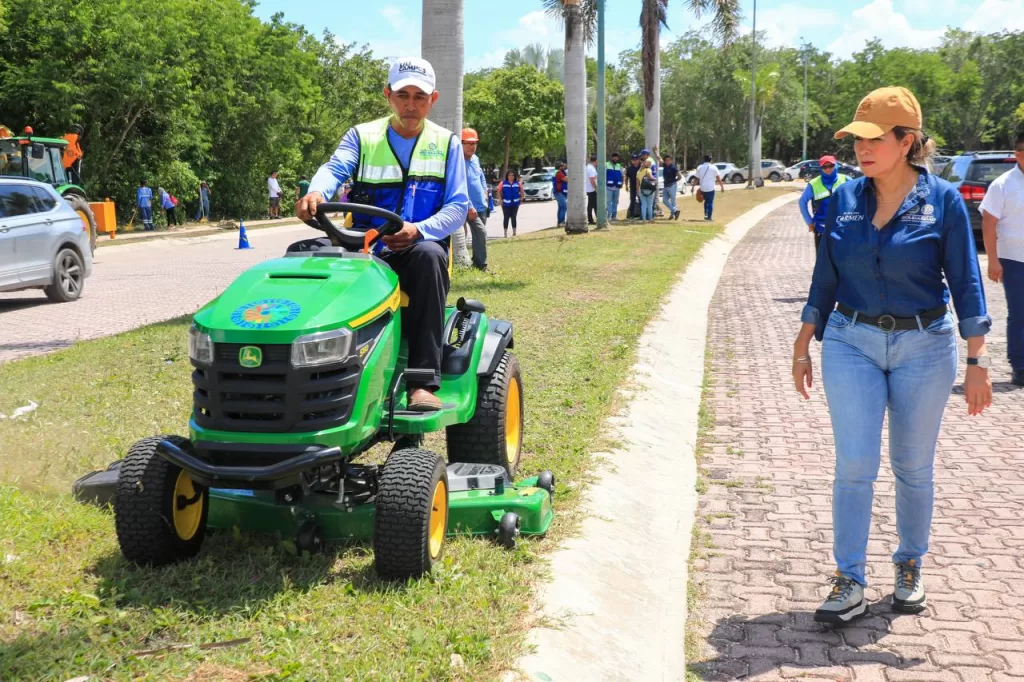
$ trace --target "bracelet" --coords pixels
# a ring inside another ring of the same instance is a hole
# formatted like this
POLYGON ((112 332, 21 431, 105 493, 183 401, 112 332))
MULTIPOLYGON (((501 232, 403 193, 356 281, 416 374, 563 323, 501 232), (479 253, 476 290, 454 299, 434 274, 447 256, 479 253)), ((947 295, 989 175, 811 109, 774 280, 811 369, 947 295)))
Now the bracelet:
POLYGON ((795 363, 804 364, 810 364, 811 360, 810 356, 802 356, 793 359, 795 363))

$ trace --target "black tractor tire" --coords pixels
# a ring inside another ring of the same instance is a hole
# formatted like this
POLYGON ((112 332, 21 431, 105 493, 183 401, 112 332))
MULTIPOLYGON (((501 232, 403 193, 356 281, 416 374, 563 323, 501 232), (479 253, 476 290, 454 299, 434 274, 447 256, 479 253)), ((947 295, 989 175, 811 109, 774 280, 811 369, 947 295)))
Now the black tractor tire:
POLYGON ((156 566, 165 565, 194 557, 199 551, 205 536, 205 531, 209 510, 209 496, 206 488, 192 482, 187 473, 158 454, 156 448, 160 441, 165 439, 185 450, 191 446, 187 439, 179 436, 157 436, 140 440, 132 446, 121 464, 114 507, 116 535, 125 558, 137 564, 156 566), (178 529, 175 516, 180 502, 183 510, 195 504, 201 505, 197 524, 182 535, 178 529), (179 494, 178 485, 190 486, 194 495, 188 499, 179 494))
POLYGON ((97 225, 94 213, 85 198, 77 194, 67 194, 63 196, 73 210, 79 213, 88 224, 89 232, 89 241, 91 253, 95 254, 97 243, 97 225))
POLYGON ((53 267, 53 282, 44 288, 44 292, 49 300, 59 303, 71 302, 77 300, 81 295, 85 285, 85 268, 82 256, 73 248, 66 246, 56 254, 53 267))
POLYGON ((419 577, 430 571, 443 555, 448 517, 448 476, 443 457, 433 452, 416 447, 393 452, 385 462, 379 482, 376 504, 374 538, 375 568, 379 577, 385 580, 405 580, 419 577), (441 531, 439 537, 432 534, 439 526, 441 531))
POLYGON ((510 482, 514 479, 521 457, 524 420, 524 401, 520 368, 517 358, 505 350, 494 374, 480 378, 475 414, 470 421, 447 428, 447 451, 449 463, 472 463, 500 465, 507 471, 510 482), (509 447, 507 430, 511 425, 508 421, 510 392, 514 381, 517 389, 513 393, 518 395, 518 405, 511 406, 518 411, 518 435, 513 448, 509 447))

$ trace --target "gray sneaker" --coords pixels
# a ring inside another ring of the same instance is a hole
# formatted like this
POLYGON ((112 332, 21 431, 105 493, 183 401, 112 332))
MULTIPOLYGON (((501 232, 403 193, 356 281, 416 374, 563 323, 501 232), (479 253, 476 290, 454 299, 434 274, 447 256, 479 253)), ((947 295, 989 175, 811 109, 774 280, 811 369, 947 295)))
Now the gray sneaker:
POLYGON ((867 613, 867 603, 864 598, 864 588, 854 580, 841 575, 837 572, 835 576, 828 578, 833 588, 821 607, 815 612, 814 619, 817 622, 843 625, 867 613))
POLYGON ((915 559, 895 564, 895 582, 892 600, 892 607, 894 611, 906 613, 919 613, 925 609, 927 604, 920 568, 915 559))

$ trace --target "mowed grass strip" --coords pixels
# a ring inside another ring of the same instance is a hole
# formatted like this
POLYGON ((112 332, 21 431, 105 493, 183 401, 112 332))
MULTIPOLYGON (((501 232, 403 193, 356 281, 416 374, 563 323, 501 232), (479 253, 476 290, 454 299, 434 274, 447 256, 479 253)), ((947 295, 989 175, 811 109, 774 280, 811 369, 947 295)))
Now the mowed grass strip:
MULTIPOLYGON (((544 564, 537 558, 573 528, 601 421, 615 408, 615 390, 628 376, 638 337, 670 286, 701 246, 719 229, 713 225, 677 223, 618 226, 609 231, 568 239, 556 234, 491 244, 492 273, 460 272, 451 294, 482 299, 493 316, 514 321, 527 403, 523 474, 551 468, 558 476, 557 521, 548 539, 525 541, 512 553, 481 540, 457 539, 449 544, 440 569, 420 581, 397 586, 376 580, 369 547, 332 547, 325 555, 294 557, 280 538, 224 532, 208 538, 197 560, 156 570, 135 568, 120 558, 110 513, 72 502, 68 493, 73 479, 122 456, 136 439, 158 433, 185 433, 191 405, 190 367, 186 347, 186 318, 80 344, 55 354, 0 365, 0 414, 34 401, 40 406, 28 418, 0 422, 0 679, 63 680, 86 674, 101 679, 487 680, 496 678, 521 653, 533 583, 544 564)), ((722 223, 779 192, 728 192, 717 207, 722 223)))

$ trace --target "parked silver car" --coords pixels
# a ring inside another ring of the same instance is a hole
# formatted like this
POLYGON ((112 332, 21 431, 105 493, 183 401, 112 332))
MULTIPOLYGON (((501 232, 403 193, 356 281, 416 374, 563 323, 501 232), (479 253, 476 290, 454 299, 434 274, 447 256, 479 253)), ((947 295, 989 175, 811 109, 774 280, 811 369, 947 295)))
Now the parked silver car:
POLYGON ((57 302, 75 301, 81 296, 86 279, 92 272, 92 256, 88 232, 79 216, 51 185, 30 180, 0 177, 0 292, 16 291, 25 289, 42 288, 50 300, 57 302))
POLYGON ((784 175, 787 169, 780 161, 772 159, 762 159, 761 164, 761 177, 772 182, 778 182, 784 179, 784 175))

